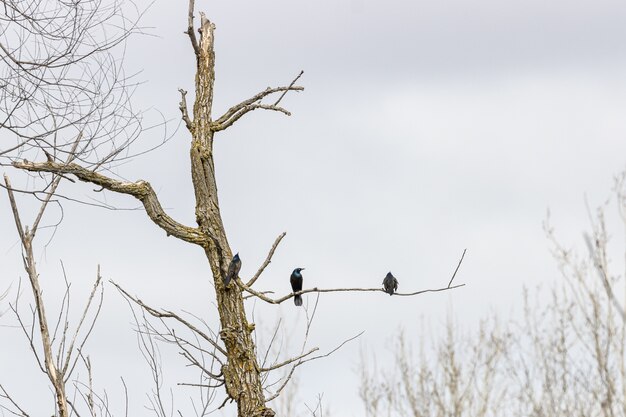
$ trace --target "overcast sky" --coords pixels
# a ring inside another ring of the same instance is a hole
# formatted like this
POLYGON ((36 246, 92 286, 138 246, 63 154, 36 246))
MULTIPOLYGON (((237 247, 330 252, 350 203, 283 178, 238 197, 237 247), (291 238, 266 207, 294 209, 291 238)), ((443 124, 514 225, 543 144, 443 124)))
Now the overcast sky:
MULTIPOLYGON (((626 169, 626 3, 617 0, 411 1, 196 1, 216 25, 217 68, 214 115, 268 86, 288 84, 302 69, 305 92, 287 95, 283 103, 294 115, 255 112, 216 138, 215 155, 222 213, 231 246, 243 259, 242 276, 253 275, 279 232, 288 232, 258 288, 287 294, 291 269, 303 266, 305 287, 378 286, 389 269, 398 277, 401 292, 445 286, 464 248, 469 249, 456 281, 468 285, 455 291, 410 298, 370 294, 323 294, 309 342, 325 351, 364 329, 364 336, 331 357, 300 368, 300 399, 312 405, 320 392, 333 416, 363 416, 358 398, 356 369, 361 348, 375 353, 379 366, 394 367, 389 357, 394 336, 403 328, 414 342, 436 336, 449 314, 469 329, 490 311, 506 317, 521 305, 521 288, 559 280, 541 227, 549 208, 558 234, 567 244, 577 244, 586 225, 585 196, 593 208, 609 197, 613 176, 626 169)), ((62 259, 75 288, 77 310, 99 263, 105 275, 152 304, 195 313, 216 320, 208 263, 200 249, 165 236, 141 211, 111 211, 66 203, 65 219, 39 262, 45 287, 53 299, 61 278, 58 260, 62 259)), ((144 82, 135 94, 135 106, 170 119, 169 133, 178 126, 178 88, 193 89, 194 57, 185 34, 187 2, 156 1, 144 18, 152 36, 133 37, 126 51, 126 69, 144 82)), ((136 415, 142 415, 148 381, 132 332, 129 308, 108 285, 104 310, 89 347, 98 385, 107 387, 110 398, 120 394, 119 375, 126 377, 136 415)), ((182 127, 167 145, 118 169, 121 176, 151 181, 169 215, 192 226, 195 218, 188 158, 189 137, 182 127)), ((6 197, 0 199, 0 290, 22 277, 20 252, 6 197)), ((278 317, 286 318, 285 342, 294 352, 302 335, 304 312, 289 303, 273 308, 257 303, 254 314, 260 339, 267 340, 278 317)), ((1 328, 0 376, 32 372, 33 386, 46 386, 42 375, 23 368, 27 346, 18 329, 1 328)), ((10 388, 22 398, 29 398, 30 382, 12 380, 10 388)), ((95 198, 89 186, 69 183, 62 186, 79 196, 95 198)), ((166 354, 168 376, 177 383, 178 357, 166 354)), ((107 201, 121 207, 137 207, 131 198, 106 195, 107 201)), ((146 146, 161 140, 163 132, 154 128, 143 137, 146 146)), ((181 402, 191 394, 176 387, 181 402)), ((14 324, 6 314, 0 325, 14 324)))

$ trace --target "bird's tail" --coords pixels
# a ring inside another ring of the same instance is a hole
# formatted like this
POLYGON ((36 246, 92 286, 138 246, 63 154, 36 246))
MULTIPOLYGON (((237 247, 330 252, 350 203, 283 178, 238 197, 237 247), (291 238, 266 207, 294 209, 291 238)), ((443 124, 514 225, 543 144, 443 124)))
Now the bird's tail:
POLYGON ((302 306, 303 303, 301 295, 295 295, 294 298, 294 304, 297 306, 302 306))

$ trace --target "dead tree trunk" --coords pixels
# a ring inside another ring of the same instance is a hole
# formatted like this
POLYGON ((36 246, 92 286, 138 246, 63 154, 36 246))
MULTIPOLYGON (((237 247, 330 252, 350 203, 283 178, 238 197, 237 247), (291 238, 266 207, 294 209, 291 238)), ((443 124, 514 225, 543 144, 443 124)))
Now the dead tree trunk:
POLYGON ((242 293, 233 282, 228 288, 223 285, 223 279, 232 256, 221 217, 218 200, 213 157, 213 139, 214 133, 211 115, 215 75, 214 32, 215 26, 202 14, 199 45, 197 50, 196 97, 193 109, 194 118, 190 129, 192 136, 190 155, 191 159, 192 177, 196 201, 196 220, 200 230, 209 237, 204 249, 212 270, 221 325, 220 335, 228 353, 228 363, 222 370, 225 380, 227 393, 238 403, 238 416, 249 417, 257 416, 270 417, 276 414, 265 405, 259 367, 257 363, 253 341, 251 335, 255 325, 247 322, 243 301, 242 293))

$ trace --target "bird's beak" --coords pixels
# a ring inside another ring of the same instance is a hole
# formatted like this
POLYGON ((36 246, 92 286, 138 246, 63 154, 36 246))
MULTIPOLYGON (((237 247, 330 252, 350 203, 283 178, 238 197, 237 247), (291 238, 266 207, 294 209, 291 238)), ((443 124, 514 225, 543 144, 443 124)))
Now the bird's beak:
POLYGON ((300 268, 301 270, 305 270, 305 268, 300 268))

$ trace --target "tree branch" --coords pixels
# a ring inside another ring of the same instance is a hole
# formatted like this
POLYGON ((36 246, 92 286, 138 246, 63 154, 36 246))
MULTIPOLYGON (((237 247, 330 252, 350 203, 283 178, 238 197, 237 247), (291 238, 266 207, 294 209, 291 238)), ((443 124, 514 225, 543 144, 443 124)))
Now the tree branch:
POLYGON ((194 10, 194 0, 189 0, 188 21, 188 25, 187 29, 184 33, 188 35, 196 56, 197 57, 199 56, 200 52, 197 40, 195 35, 194 28, 193 20, 194 10))
POLYGON ((0 406, 0 408, 2 408, 14 415, 22 417, 30 417, 30 415, 25 411, 15 402, 11 396, 1 384, 0 385, 0 391, 2 391, 1 395, 0 393, 0 398, 4 398, 8 400, 18 411, 19 412, 15 412, 11 410, 4 406, 0 406))
MULTIPOLYGON (((56 401, 60 416, 65 417, 69 416, 67 407, 68 403, 62 374, 55 364, 53 355, 48 322, 45 310, 42 293, 39 281, 39 275, 36 268, 33 246, 34 230, 29 232, 28 227, 21 230, 22 224, 19 216, 19 212, 8 177, 5 174, 5 182, 17 228, 21 239, 23 254, 24 267, 28 275, 35 303, 35 310, 39 324, 40 335, 44 356, 45 372, 54 388, 56 401)), ((44 210, 47 203, 46 200, 43 205, 44 210)), ((32 337, 28 338, 32 341, 32 337)))
MULTIPOLYGON (((244 109, 248 109, 241 114, 236 118, 238 119, 246 113, 259 107, 253 108, 249 108, 267 96, 278 92, 299 91, 303 91, 304 87, 291 85, 287 87, 266 88, 268 89, 258 93, 249 99, 242 102, 230 108, 227 112, 212 123, 214 127, 212 130, 217 131, 222 130, 231 125, 235 120, 222 129, 220 126, 225 124, 232 118, 244 109)), ((289 115, 287 111, 278 107, 277 105, 282 97, 273 105, 268 106, 270 110, 274 110, 281 111, 289 115)))
POLYGON ((241 109, 231 117, 222 123, 216 122, 211 123, 211 130, 215 132, 221 131, 226 129, 232 125, 244 115, 247 113, 257 109, 271 110, 281 112, 290 117, 291 113, 284 108, 273 105, 255 104, 245 106, 241 109))
POLYGON ((282 362, 266 368, 262 368, 261 367, 260 372, 266 372, 278 369, 279 368, 287 365, 296 361, 300 360, 313 353, 319 350, 319 349, 320 348, 316 347, 305 353, 300 355, 296 357, 288 359, 282 362))
POLYGON ((187 91, 181 88, 179 91, 181 94, 181 100, 179 104, 179 108, 181 112, 183 121, 184 121, 187 128, 190 132, 192 132, 193 126, 193 124, 189 116, 186 98, 187 92, 187 91))
POLYGON ((103 298, 103 291, 101 288, 101 283, 102 277, 100 273, 100 265, 98 265, 97 270, 96 279, 93 286, 85 307, 82 314, 66 353, 66 356, 61 374, 67 380, 72 373, 84 346, 95 325, 97 319, 102 306, 103 298), (77 350, 78 354, 70 368, 71 358, 80 330, 89 312, 96 293, 99 288, 101 289, 99 303, 97 307, 95 316, 91 322, 88 330, 82 340, 77 350))
POLYGON ((304 71, 302 69, 301 71, 294 79, 289 85, 287 90, 285 90, 274 104, 274 105, 278 105, 283 98, 289 90, 295 83, 303 74, 304 71))
POLYGON ((344 345, 357 338, 361 336, 364 332, 362 331, 356 335, 345 340, 336 347, 330 351, 325 354, 302 360, 300 360, 290 369, 289 373, 281 385, 276 391, 273 395, 266 399, 266 402, 269 402, 278 397, 287 384, 291 378, 295 370, 298 366, 302 365, 307 362, 318 359, 327 357, 343 347, 344 345))
MULTIPOLYGON (((308 293, 347 292, 380 292, 387 293, 381 288, 344 288, 322 289, 316 287, 292 293, 276 299, 270 298, 263 294, 266 292, 259 292, 252 289, 249 285, 245 284, 237 277, 235 281, 243 290, 270 304, 279 304, 295 296, 308 293)), ((452 285, 454 279, 460 267, 465 255, 467 249, 465 249, 453 274, 448 286, 434 289, 428 289, 405 293, 394 293, 393 296, 412 296, 432 292, 438 292, 455 289, 464 286, 465 284, 452 285)), ((281 234, 275 243, 275 247, 279 243, 282 238, 281 234)), ((274 247, 273 247, 268 258, 269 259, 273 253, 274 247)))
POLYGON ((217 350, 224 355, 227 356, 227 352, 207 335, 192 324, 171 311, 160 311, 147 305, 139 299, 131 295, 122 288, 116 283, 111 280, 110 281, 127 299, 132 301, 154 317, 159 318, 172 318, 185 326, 194 333, 200 336, 210 344, 217 350))
POLYGON ((8 176, 4 173, 4 178, 5 184, 8 194, 13 215, 16 225, 20 239, 23 243, 26 239, 26 237, 17 206, 17 205, 11 184, 8 176))
MULTIPOLYGON (((266 296, 261 292, 256 291, 246 285, 239 279, 235 280, 242 289, 249 293, 270 304, 279 304, 297 295, 309 293, 347 292, 382 292, 386 294, 382 288, 343 288, 323 289, 315 287, 313 288, 304 290, 289 294, 277 299, 272 299, 266 296)), ((457 284, 459 285, 449 286, 433 289, 428 289, 407 293, 394 293, 393 296, 413 296, 431 292, 439 292, 459 288, 465 286, 465 284, 457 284)))
POLYGON ((449 288, 450 288, 457 273, 463 261, 467 249, 464 249, 464 250, 461 257, 453 274, 449 282, 448 287, 449 288))
POLYGON ((168 234, 185 241, 203 246, 207 244, 208 239, 199 229, 186 226, 175 221, 165 213, 152 186, 147 181, 141 180, 134 182, 127 182, 116 180, 85 168, 74 163, 64 164, 53 162, 46 162, 38 163, 25 160, 21 162, 12 162, 14 167, 32 172, 47 172, 59 174, 71 174, 76 176, 79 180, 97 185, 114 192, 131 195, 139 200, 143 205, 147 214, 153 222, 163 229, 168 234))
POLYGON ((277 247, 285 236, 287 232, 283 232, 277 237, 268 254, 264 262, 261 266, 257 272, 246 284, 246 286, 251 287, 256 281, 264 271, 267 266, 271 263, 271 259, 277 247))

